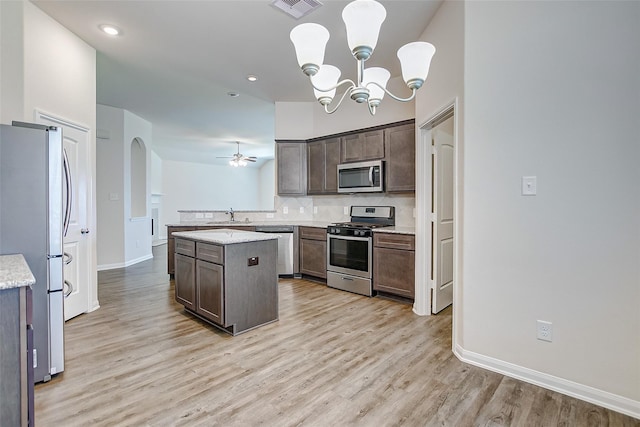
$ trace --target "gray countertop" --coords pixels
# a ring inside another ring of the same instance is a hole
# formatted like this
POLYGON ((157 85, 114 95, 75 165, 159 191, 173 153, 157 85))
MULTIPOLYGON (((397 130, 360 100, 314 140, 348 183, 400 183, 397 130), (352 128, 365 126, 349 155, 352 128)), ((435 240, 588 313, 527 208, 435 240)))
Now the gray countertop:
POLYGON ((229 229, 222 229, 194 231, 174 232, 173 235, 175 237, 222 245, 252 242, 257 241, 274 240, 278 238, 278 234, 263 233, 229 229))
POLYGON ((22 254, 15 254, 13 255, 0 255, 0 290, 29 286, 35 284, 35 279, 22 254))
MULTIPOLYGON (((240 221, 233 222, 211 222, 203 221, 199 222, 179 223, 167 224, 167 226, 176 227, 212 226, 270 226, 268 225, 277 226, 287 225, 294 226, 301 226, 321 228, 325 228, 332 224, 331 222, 321 221, 264 221, 248 222, 248 223, 240 221)), ((375 232, 415 235, 415 227, 401 226, 397 226, 393 227, 385 227, 373 230, 375 232)))

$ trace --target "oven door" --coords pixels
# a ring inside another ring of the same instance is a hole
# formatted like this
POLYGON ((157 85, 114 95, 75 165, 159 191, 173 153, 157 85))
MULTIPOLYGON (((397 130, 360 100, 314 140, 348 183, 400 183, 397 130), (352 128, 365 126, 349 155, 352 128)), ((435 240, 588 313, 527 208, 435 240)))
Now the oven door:
POLYGON ((371 253, 372 245, 372 239, 369 237, 360 237, 335 235, 327 234, 327 270, 365 278, 371 278, 372 268, 372 257, 371 253))

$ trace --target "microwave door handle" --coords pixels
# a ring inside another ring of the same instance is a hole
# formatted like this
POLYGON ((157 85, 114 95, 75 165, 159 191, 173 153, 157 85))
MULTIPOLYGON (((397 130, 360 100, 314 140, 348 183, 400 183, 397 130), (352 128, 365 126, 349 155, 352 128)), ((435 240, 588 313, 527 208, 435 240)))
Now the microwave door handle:
POLYGON ((372 186, 374 185, 374 179, 373 181, 374 171, 374 166, 370 166, 369 171, 369 185, 372 186))

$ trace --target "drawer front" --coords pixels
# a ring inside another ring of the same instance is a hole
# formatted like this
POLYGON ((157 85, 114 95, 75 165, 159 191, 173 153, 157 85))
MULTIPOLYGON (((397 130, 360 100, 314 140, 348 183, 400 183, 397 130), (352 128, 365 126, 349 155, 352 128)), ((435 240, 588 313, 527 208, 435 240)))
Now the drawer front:
POLYGON ((222 265, 224 264, 223 257, 224 251, 223 246, 198 242, 196 249, 196 258, 202 260, 222 265))
POLYGON ((326 240, 327 236, 327 232, 326 228, 306 227, 299 227, 299 238, 303 239, 320 240, 326 240))
POLYGON ((415 236, 411 235, 403 234, 387 233, 383 233, 375 232, 373 241, 374 247, 381 247, 395 249, 411 250, 415 250, 415 236))
POLYGON ((194 241, 177 238, 175 240, 175 253, 176 253, 191 257, 195 257, 195 243, 194 241))

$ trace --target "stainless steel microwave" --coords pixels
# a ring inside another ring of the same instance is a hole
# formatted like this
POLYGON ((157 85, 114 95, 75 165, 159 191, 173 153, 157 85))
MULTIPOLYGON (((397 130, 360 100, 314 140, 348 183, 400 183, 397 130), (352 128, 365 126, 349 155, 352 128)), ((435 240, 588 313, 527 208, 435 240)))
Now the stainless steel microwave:
POLYGON ((342 164, 338 165, 337 173, 338 187, 338 193, 376 192, 384 192, 384 161, 380 160, 342 164))

